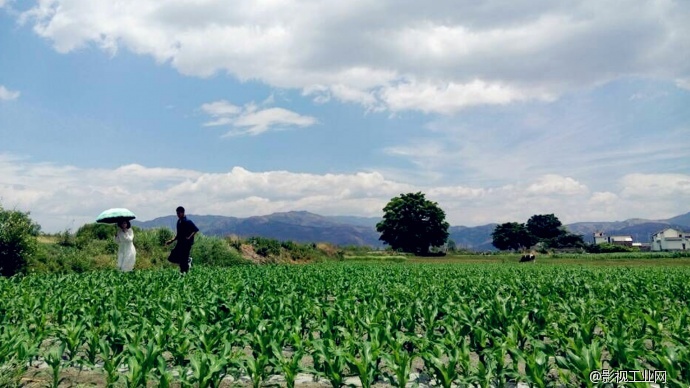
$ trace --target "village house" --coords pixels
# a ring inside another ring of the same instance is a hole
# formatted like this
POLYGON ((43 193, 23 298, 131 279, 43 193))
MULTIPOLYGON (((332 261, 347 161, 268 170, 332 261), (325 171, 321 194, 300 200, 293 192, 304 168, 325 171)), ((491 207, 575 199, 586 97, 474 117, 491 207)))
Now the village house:
POLYGON ((631 247, 633 246, 633 237, 629 235, 618 235, 608 236, 603 232, 594 232, 594 242, 596 245, 604 243, 607 243, 615 245, 621 245, 631 247))
POLYGON ((673 228, 667 228, 652 235, 651 244, 651 251, 684 251, 690 249, 690 239, 689 237, 690 233, 681 231, 673 228))

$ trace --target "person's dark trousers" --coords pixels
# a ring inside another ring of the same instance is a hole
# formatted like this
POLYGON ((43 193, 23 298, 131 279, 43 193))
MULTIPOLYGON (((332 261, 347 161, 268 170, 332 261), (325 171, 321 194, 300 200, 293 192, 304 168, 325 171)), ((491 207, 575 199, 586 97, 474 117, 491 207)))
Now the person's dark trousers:
POLYGON ((173 258, 172 262, 179 264, 181 273, 185 273, 189 271, 189 261, 190 253, 192 246, 191 244, 185 243, 178 241, 175 247, 171 253, 171 257, 173 258))

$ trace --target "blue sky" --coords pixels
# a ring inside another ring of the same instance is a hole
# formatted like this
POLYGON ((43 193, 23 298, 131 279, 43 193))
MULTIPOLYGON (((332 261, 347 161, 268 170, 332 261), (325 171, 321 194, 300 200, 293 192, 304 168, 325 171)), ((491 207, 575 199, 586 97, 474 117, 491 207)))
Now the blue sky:
POLYGON ((49 232, 78 228, 108 207, 129 207, 143 220, 171 214, 180 203, 192 214, 213 214, 243 217, 297 209, 328 215, 380 216, 387 200, 404 192, 422 191, 445 210, 450 224, 472 226, 494 222, 525 221, 533 214, 555 213, 563 222, 623 220, 629 218, 663 219, 690 211, 690 37, 690 3, 684 1, 604 0, 600 1, 490 0, 479 2, 436 1, 433 5, 407 1, 345 2, 274 0, 250 1, 154 1, 0 0, 0 205, 26 211, 49 232))

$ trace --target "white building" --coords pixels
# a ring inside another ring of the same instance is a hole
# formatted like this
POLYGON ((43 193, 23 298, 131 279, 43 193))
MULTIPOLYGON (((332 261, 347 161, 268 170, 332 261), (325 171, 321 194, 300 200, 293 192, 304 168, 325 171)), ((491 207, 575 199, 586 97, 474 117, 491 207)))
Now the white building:
POLYGON ((629 235, 620 235, 608 236, 602 232, 597 232, 593 235, 595 244, 599 244, 606 243, 618 245, 631 246, 633 245, 633 237, 629 235))
POLYGON ((667 228, 652 235, 651 244, 651 251, 682 251, 690 249, 690 234, 673 228, 667 228))

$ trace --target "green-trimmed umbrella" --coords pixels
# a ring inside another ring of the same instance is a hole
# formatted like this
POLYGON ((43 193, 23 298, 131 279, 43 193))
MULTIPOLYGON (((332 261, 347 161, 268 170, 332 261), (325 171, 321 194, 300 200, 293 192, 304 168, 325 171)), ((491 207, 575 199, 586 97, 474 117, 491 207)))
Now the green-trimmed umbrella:
POLYGON ((108 224, 118 223, 123 220, 132 220, 136 218, 135 214, 129 210, 124 208, 112 208, 102 212, 97 218, 97 223, 110 223, 108 224))

